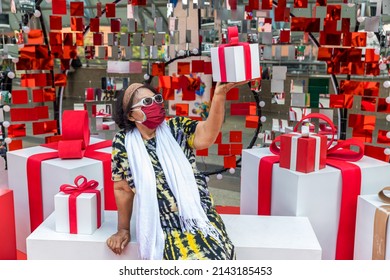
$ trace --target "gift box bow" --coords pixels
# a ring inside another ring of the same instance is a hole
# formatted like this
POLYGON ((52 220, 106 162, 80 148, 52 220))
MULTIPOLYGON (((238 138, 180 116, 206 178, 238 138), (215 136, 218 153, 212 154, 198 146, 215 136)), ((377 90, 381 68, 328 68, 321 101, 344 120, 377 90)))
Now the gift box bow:
POLYGON ((62 159, 79 159, 84 157, 87 148, 90 142, 90 138, 89 121, 87 112, 82 110, 78 111, 65 110, 62 117, 62 140, 57 143, 51 143, 42 146, 58 150, 58 157, 62 159))
POLYGON ((68 209, 69 213, 69 225, 71 234, 77 234, 78 230, 77 229, 77 198, 80 194, 87 193, 92 193, 96 194, 97 200, 97 228, 100 228, 101 224, 101 196, 100 191, 96 189, 99 184, 97 181, 93 180, 88 181, 86 177, 80 175, 75 178, 74 183, 76 185, 64 184, 60 186, 60 191, 66 194, 69 194, 69 205, 68 209))
MULTIPOLYGON (((332 121, 325 115, 317 113, 312 113, 303 117, 299 123, 295 126, 293 132, 297 133, 299 128, 305 120, 313 118, 317 118, 326 122, 329 126, 331 130, 330 132, 331 138, 328 142, 327 147, 327 160, 333 160, 344 161, 355 162, 359 160, 363 157, 364 153, 364 144, 356 139, 348 139, 343 141, 339 141, 335 144, 336 129, 332 121), (358 151, 350 150, 353 146, 357 147, 358 151)), ((280 136, 275 138, 270 146, 270 151, 276 155, 280 155, 280 148, 278 144, 280 141, 280 136)))
POLYGON ((245 61, 242 63, 245 63, 245 75, 247 80, 250 80, 252 77, 252 66, 251 57, 250 44, 248 43, 243 42, 239 42, 238 34, 238 30, 237 26, 232 26, 234 27, 228 27, 227 34, 228 39, 228 43, 226 44, 221 44, 218 48, 218 56, 220 63, 221 81, 226 81, 227 79, 227 72, 225 60, 225 54, 224 49, 228 47, 241 46, 243 46, 244 54, 245 61))
MULTIPOLYGON (((361 159, 364 154, 364 144, 356 139, 340 140, 335 144, 335 129, 333 123, 327 116, 317 113, 312 113, 304 117, 294 128, 295 133, 304 120, 312 118, 317 118, 323 120, 329 124, 332 129, 331 139, 328 144, 326 164, 341 170, 342 183, 340 213, 336 247, 336 259, 353 259, 356 220, 357 202, 357 198, 360 194, 361 184, 361 172, 360 167, 349 162, 355 162, 361 159), (358 147, 358 151, 351 150, 352 146, 358 147)), ((268 156, 264 157, 260 160, 259 169, 258 184, 259 188, 258 193, 258 215, 271 215, 272 174, 273 164, 278 163, 279 159, 280 149, 277 145, 281 138, 276 138, 272 143, 270 147, 270 151, 277 156, 268 156)))

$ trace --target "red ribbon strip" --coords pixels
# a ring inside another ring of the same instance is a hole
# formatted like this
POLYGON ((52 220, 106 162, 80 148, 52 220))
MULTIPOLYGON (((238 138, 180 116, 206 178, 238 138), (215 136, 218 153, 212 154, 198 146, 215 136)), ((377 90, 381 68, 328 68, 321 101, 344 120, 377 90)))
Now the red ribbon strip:
POLYGON ((35 230, 44 220, 43 207, 42 189, 41 174, 41 165, 42 161, 51 159, 58 158, 58 152, 56 151, 54 152, 49 152, 40 154, 36 154, 31 156, 27 159, 27 164, 26 169, 27 173, 28 195, 29 201, 30 223, 31 232, 35 230))
POLYGON ((75 185, 64 184, 60 186, 60 191, 64 192, 65 194, 69 194, 69 205, 68 209, 69 213, 69 217, 70 233, 73 234, 78 234, 77 219, 77 198, 80 194, 85 193, 95 193, 97 198, 97 228, 100 228, 101 224, 101 195, 99 190, 96 190, 96 187, 99 185, 97 181, 93 180, 87 181, 86 177, 80 175, 76 177, 74 181, 75 185), (82 181, 80 185, 80 180, 82 181))
MULTIPOLYGON (((104 202, 106 210, 117 210, 113 188, 113 183, 111 179, 111 154, 96 151, 96 150, 112 146, 112 141, 104 141, 94 144, 89 145, 89 139, 85 138, 90 136, 89 128, 88 115, 87 111, 64 111, 63 118, 63 134, 63 139, 68 140, 70 144, 77 137, 81 137, 84 144, 82 145, 87 145, 83 151, 84 156, 93 159, 101 161, 103 165, 104 189, 104 194, 105 198, 104 202), (70 129, 72 126, 75 130, 70 129)), ((42 195, 41 168, 42 161, 57 158, 59 157, 59 143, 57 142, 41 145, 41 146, 53 149, 56 151, 33 155, 28 158, 26 167, 27 175, 30 216, 30 223, 31 231, 34 231, 44 220, 42 195)), ((66 147, 75 154, 74 147, 66 147)))
MULTIPOLYGON (((328 144, 327 159, 326 163, 331 166, 340 170, 342 178, 342 191, 338 232, 336 248, 336 259, 343 259, 348 260, 353 259, 355 228, 357 205, 357 198, 360 193, 361 185, 361 171, 358 166, 348 162, 355 162, 361 159, 364 154, 364 144, 354 139, 350 139, 340 142, 334 146, 330 147, 334 138, 335 129, 333 124, 329 118, 321 114, 312 113, 301 119, 318 118, 325 120, 331 127, 333 132, 332 141, 328 144), (358 152, 350 150, 351 145, 359 148, 358 152)), ((279 162, 279 154, 280 150, 276 145, 278 138, 273 141, 269 150, 277 156, 264 156, 260 161, 259 165, 258 188, 258 215, 271 215, 272 176, 272 169, 274 164, 279 162)), ((301 120, 294 129, 296 132, 298 127, 302 122, 301 120)))
POLYGON ((235 26, 231 27, 228 27, 228 44, 221 44, 218 48, 218 54, 220 65, 221 78, 221 82, 227 82, 227 72, 225 58, 225 48, 230 47, 239 46, 243 46, 244 54, 244 59, 246 80, 250 80, 252 77, 252 67, 250 47, 249 43, 240 43, 238 39, 238 28, 235 26))

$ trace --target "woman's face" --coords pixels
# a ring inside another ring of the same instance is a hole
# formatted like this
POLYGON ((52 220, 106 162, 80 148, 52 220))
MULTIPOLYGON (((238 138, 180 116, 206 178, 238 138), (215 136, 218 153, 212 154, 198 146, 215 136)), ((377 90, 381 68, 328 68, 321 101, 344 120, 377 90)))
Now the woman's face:
MULTIPOLYGON (((153 97, 154 95, 155 94, 146 88, 140 88, 134 93, 135 95, 132 103, 131 106, 133 106, 141 101, 143 98, 148 97, 153 97)), ((132 109, 132 110, 129 115, 129 120, 132 121, 138 121, 142 122, 144 119, 144 115, 140 109, 142 107, 141 105, 132 109)))

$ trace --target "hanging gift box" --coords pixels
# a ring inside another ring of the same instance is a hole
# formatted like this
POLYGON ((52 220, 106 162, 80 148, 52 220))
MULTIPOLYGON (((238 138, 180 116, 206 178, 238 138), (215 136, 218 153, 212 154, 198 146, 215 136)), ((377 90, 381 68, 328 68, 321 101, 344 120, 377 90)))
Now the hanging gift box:
POLYGON ((210 49, 211 53, 212 72, 214 81, 227 82, 237 82, 254 79, 260 77, 259 54, 259 48, 258 44, 240 43, 238 40, 238 31, 237 27, 228 27, 228 44, 223 44, 218 47, 210 49))
POLYGON ((74 185, 65 184, 60 186, 60 193, 57 194, 54 199, 56 223, 56 231, 61 232, 75 234, 93 234, 95 230, 99 228, 104 220, 103 189, 96 180, 92 180, 88 181, 85 176, 77 176, 74 181, 74 185))

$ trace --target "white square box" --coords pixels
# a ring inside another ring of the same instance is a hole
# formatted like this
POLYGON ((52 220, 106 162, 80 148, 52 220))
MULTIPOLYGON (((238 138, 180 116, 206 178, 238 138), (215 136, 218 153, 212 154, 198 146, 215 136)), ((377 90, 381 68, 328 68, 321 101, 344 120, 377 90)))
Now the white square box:
MULTIPOLYGON (((361 195, 358 200, 357 219, 356 223, 355 244, 354 259, 359 260, 371 260, 372 256, 374 224, 374 220, 376 209, 383 205, 390 205, 385 203, 379 199, 378 195, 361 195)), ((390 260, 390 223, 388 223, 387 228, 387 236, 386 234, 387 245, 385 251, 385 259, 390 260)))
POLYGON ((322 251, 313 229, 309 221, 306 217, 292 217, 270 216, 242 215, 221 215, 226 227, 227 232, 232 242, 235 246, 237 260, 320 260, 322 251))
MULTIPOLYGON (((247 80, 245 73, 245 62, 244 51, 243 46, 232 46, 230 47, 226 47, 224 50, 226 69, 226 81, 222 82, 236 82, 243 81, 247 80)), ((251 79, 260 78, 259 52, 259 48, 258 44, 250 44, 251 62, 251 67, 252 75, 251 79)), ((220 69, 220 64, 218 52, 218 47, 210 48, 212 66, 213 78, 214 81, 222 81, 220 69)))
MULTIPOLYGON (((221 215, 229 235, 235 247, 237 259, 299 259, 304 260, 321 258, 321 249, 313 230, 307 218, 301 217, 275 217, 232 215, 221 215)), ((55 232, 54 213, 39 226, 27 239, 27 256, 29 260, 100 260, 116 260, 120 259, 127 260, 138 259, 138 246, 135 231, 135 218, 131 223, 131 241, 121 255, 116 255, 107 247, 106 240, 117 231, 117 211, 105 211, 105 223, 91 235, 78 235, 55 232)))
MULTIPOLYGON (((77 234, 92 234, 98 227, 97 218, 98 220, 97 201, 97 193, 83 193, 78 195, 76 199, 76 208, 77 230, 77 234)), ((70 233, 69 206, 69 200, 70 194, 66 194, 62 192, 56 194, 54 198, 55 204, 56 230, 57 232, 70 233)), ((104 194, 103 187, 104 186, 100 185, 95 188, 99 191, 101 199, 100 204, 100 221, 102 225, 104 221, 104 198, 104 194)))
MULTIPOLYGON (((102 162, 100 161, 84 157, 83 159, 78 159, 62 160, 58 158, 49 160, 43 161, 41 166, 42 180, 43 214, 44 219, 48 217, 54 210, 54 197, 59 191, 60 185, 65 184, 74 184, 74 180, 77 176, 81 175, 85 176, 88 180, 94 180, 98 181, 99 185, 103 185, 103 179, 102 162)), ((26 169, 28 157, 38 153, 53 152, 53 150, 45 147, 37 146, 29 148, 12 151, 7 153, 8 167, 8 176, 9 188, 14 191, 15 213, 15 218, 17 242, 17 249, 24 253, 26 252, 26 239, 31 232, 30 227, 30 216, 27 179, 27 171, 26 169)), ((100 139, 95 139, 91 138, 91 144, 101 141, 100 139)), ((111 152, 111 148, 106 148, 98 151, 111 152)))
MULTIPOLYGON (((306 174, 292 171, 282 168, 276 163, 273 168, 272 187, 271 214, 279 216, 304 216, 308 217, 320 243, 323 250, 322 259, 335 259, 336 244, 339 218, 341 195, 341 174, 340 170, 329 166, 316 172, 306 174)), ((240 202, 240 206, 241 214, 247 214, 256 215, 258 212, 258 168, 261 157, 272 155, 268 148, 261 148, 259 149, 244 149, 242 153, 241 187, 240 202)), ((359 162, 353 163, 361 167, 362 179, 361 194, 373 194, 377 193, 385 186, 390 184, 390 164, 365 156, 359 162)))

